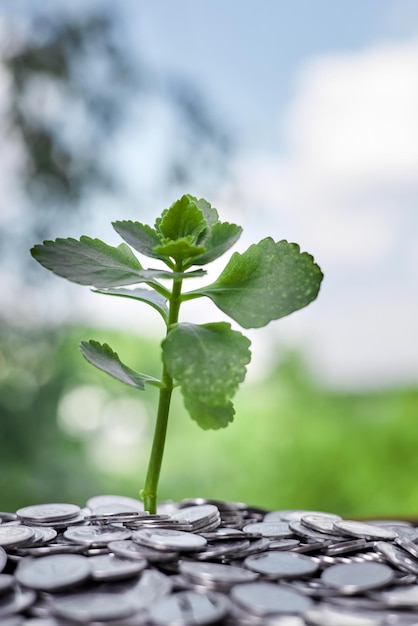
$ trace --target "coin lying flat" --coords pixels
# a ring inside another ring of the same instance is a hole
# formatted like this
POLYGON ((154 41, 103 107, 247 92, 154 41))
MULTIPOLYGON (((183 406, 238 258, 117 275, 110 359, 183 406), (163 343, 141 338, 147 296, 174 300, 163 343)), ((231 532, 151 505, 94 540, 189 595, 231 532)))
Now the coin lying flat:
POLYGON ((373 540, 393 540, 398 536, 396 532, 388 528, 372 524, 348 520, 342 520, 334 522, 334 528, 338 531, 347 536, 362 538, 373 540))
POLYGON ((143 503, 130 497, 118 495, 100 495, 98 496, 94 496, 88 499, 87 504, 88 509, 98 514, 101 513, 118 513, 130 511, 144 511, 143 503))
POLYGON ((238 585, 232 588, 230 596, 232 600, 252 614, 262 616, 272 615, 295 614, 301 613, 305 611, 313 605, 313 600, 287 588, 283 588, 276 584, 269 582, 256 582, 238 585))
POLYGON ((171 517, 172 519, 192 525, 193 528, 199 528, 214 520, 220 519, 219 509, 215 505, 209 504, 204 505, 185 507, 174 513, 171 517))
POLYGON ((161 563, 169 561, 172 561, 178 557, 178 553, 176 552, 158 550, 137 543, 131 540, 121 540, 110 542, 107 547, 111 552, 120 557, 143 560, 144 558, 151 563, 161 563))
POLYGON ((254 581, 258 577, 257 573, 245 569, 241 567, 237 567, 232 565, 213 563, 210 562, 206 563, 183 561, 179 562, 179 570, 181 574, 198 583, 208 583, 222 586, 222 588, 227 588, 233 585, 241 583, 254 581))
POLYGON ((341 538, 341 533, 336 532, 333 534, 328 533, 320 532, 309 527, 305 525, 299 520, 289 521, 289 526, 292 531, 296 535, 305 539, 311 539, 320 542, 324 542, 331 539, 337 541, 341 538))
POLYGON ((3 523, 0 527, 0 546, 7 547, 13 547, 17 546, 26 542, 34 536, 34 530, 26 526, 22 525, 10 526, 3 523))
POLYGON ((247 557, 244 562, 245 567, 261 574, 267 575, 270 578, 294 578, 300 576, 304 576, 312 574, 318 570, 318 564, 309 557, 289 551, 270 551, 247 557))
POLYGON ((338 589, 340 593, 347 594, 352 594, 382 587, 390 583, 394 578, 394 573, 392 569, 386 565, 379 563, 372 563, 366 562, 360 563, 338 564, 331 566, 322 572, 321 579, 323 583, 334 588, 338 589))
POLYGON ((381 616, 368 616, 360 613, 356 615, 351 612, 348 614, 336 608, 324 606, 310 609, 304 614, 305 623, 309 626, 382 626, 381 616))
POLYGON ((52 607, 54 615, 76 622, 86 623, 101 620, 107 621, 125 618, 133 615, 136 611, 135 603, 125 594, 117 594, 94 592, 90 591, 87 593, 73 594, 60 597, 54 598, 52 607))
POLYGON ((191 591, 185 591, 176 593, 161 600, 151 607, 150 612, 151 622, 159 626, 203 626, 219 622, 227 613, 227 602, 225 597, 214 592, 209 593, 205 595, 191 591))
POLYGON ((34 590, 53 591, 64 589, 80 583, 87 579, 90 575, 90 567, 88 558, 81 555, 67 554, 62 554, 58 555, 52 555, 36 558, 25 558, 20 561, 15 575, 18 582, 24 586, 34 590))
POLYGON ((249 524, 244 527, 244 532, 255 535, 258 535, 271 538, 287 538, 293 536, 293 532, 290 528, 288 523, 283 521, 283 522, 277 521, 279 522, 261 522, 249 524))
POLYGON ((241 553, 250 547, 250 541, 245 539, 240 541, 224 541, 206 545, 204 550, 196 553, 195 558, 200 561, 207 561, 219 559, 227 556, 231 558, 234 556, 241 557, 241 553))
POLYGON ((50 504, 43 504, 30 506, 19 509, 16 513, 19 518, 24 520, 39 521, 53 521, 67 519, 79 514, 80 510, 79 506, 73 504, 59 503, 52 503, 50 504))
POLYGON ((111 541, 118 540, 125 540, 130 538, 132 533, 129 529, 108 525, 103 526, 94 526, 72 527, 67 529, 64 533, 64 537, 75 543, 89 545, 93 544, 98 545, 105 545, 111 541))
POLYGON ((174 550, 183 551, 193 551, 202 549, 207 544, 207 540, 199 535, 188 532, 169 529, 144 529, 136 531, 132 534, 132 539, 137 542, 156 549, 172 551, 174 550))
POLYGON ((303 525, 308 527, 315 531, 321 532, 327 534, 335 534, 334 523, 337 521, 342 521, 342 518, 340 516, 332 514, 310 514, 302 517, 301 522, 303 525))
POLYGON ((145 558, 133 560, 119 557, 107 554, 95 556, 89 558, 88 561, 91 571, 91 577, 95 580, 118 580, 131 577, 141 572, 147 566, 147 562, 145 558))

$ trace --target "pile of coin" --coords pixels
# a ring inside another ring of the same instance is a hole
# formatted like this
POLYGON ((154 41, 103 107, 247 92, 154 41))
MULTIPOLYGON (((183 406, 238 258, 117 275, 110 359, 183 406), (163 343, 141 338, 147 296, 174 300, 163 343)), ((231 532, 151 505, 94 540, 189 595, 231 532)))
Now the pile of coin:
POLYGON ((213 624, 234 626, 418 626, 418 528, 405 521, 378 520, 367 523, 343 519, 335 514, 310 511, 267 511, 239 503, 197 499, 162 504, 155 516, 145 512, 141 502, 128 497, 106 495, 91 497, 84 508, 68 503, 41 504, 25 507, 14 513, 0 513, 0 625, 5 626, 200 626, 213 624))

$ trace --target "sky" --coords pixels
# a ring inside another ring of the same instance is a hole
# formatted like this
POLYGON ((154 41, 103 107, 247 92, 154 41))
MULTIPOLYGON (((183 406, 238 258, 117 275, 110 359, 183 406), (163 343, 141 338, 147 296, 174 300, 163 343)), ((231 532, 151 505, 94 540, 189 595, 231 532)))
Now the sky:
MULTIPOLYGON (((318 378, 331 385, 351 387, 376 387, 417 382, 418 370, 418 113, 418 0, 275 0, 249 1, 154 0, 150 2, 126 0, 112 6, 121 17, 121 35, 133 54, 140 53, 151 66, 184 75, 200 88, 210 106, 231 128, 237 141, 231 174, 210 200, 218 209, 222 219, 235 220, 245 228, 240 249, 265 236, 295 241, 314 256, 326 275, 318 300, 306 309, 251 334, 256 372, 263 372, 284 347, 293 346, 303 349, 306 360, 318 378)), ((125 181, 134 196, 142 180, 136 174, 134 123, 119 140, 118 149, 125 181)), ((10 11, 29 11, 34 5, 27 2, 4 2, 10 11)), ((97 302, 80 295, 80 307, 90 315, 97 302)), ((191 312, 199 320, 208 314, 208 308, 191 312)), ((73 2, 72 11, 82 10, 83 2, 73 2)), ((199 189, 183 190, 199 196, 199 189)), ((107 321, 115 314, 110 306, 107 321)))

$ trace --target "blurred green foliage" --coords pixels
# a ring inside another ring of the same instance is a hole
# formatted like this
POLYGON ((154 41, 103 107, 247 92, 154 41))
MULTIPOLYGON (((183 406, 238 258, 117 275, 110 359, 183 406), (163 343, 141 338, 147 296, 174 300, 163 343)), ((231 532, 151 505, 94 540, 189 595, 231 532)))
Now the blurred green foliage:
MULTIPOLYGON (((236 402, 237 415, 233 424, 221 431, 204 432, 186 415, 179 392, 175 396, 161 481, 161 498, 175 500, 192 495, 243 501, 270 508, 306 508, 339 512, 346 516, 413 515, 418 513, 418 454, 417 387, 367 392, 345 392, 327 389, 316 383, 303 367, 301 356, 288 354, 279 361, 269 377, 257 382, 244 384, 236 402)), ((72 501, 82 504, 90 494, 117 492, 136 497, 143 483, 150 445, 156 400, 155 389, 144 393, 120 384, 90 366, 76 349, 80 340, 92 338, 110 342, 130 366, 159 375, 159 352, 154 339, 140 338, 114 331, 76 327, 49 330, 25 331, 4 326, 0 334, 0 510, 14 510, 21 505, 50 501, 72 501)))

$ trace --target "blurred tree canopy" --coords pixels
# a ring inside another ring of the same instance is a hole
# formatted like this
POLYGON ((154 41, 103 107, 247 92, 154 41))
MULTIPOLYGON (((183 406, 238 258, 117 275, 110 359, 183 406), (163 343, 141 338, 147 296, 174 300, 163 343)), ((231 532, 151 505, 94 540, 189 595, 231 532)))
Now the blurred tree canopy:
MULTIPOLYGON (((275 366, 267 379, 243 386, 237 397, 235 421, 227 428, 216 432, 203 432, 185 413, 180 392, 175 393, 161 480, 161 497, 175 499, 197 496, 244 501, 269 508, 299 508, 340 512, 344 516, 417 515, 418 488, 414 479, 418 471, 418 424, 416 417, 418 389, 410 388, 368 392, 347 392, 323 389, 307 372, 299 355, 289 354, 275 366)), ((74 326, 52 331, 0 332, 0 488, 1 508, 10 510, 36 502, 59 500, 83 503, 91 494, 114 492, 137 497, 144 479, 150 448, 157 395, 152 392, 143 393, 113 380, 89 365, 80 355, 76 347, 80 340, 94 337, 101 341, 110 341, 124 360, 137 369, 159 374, 159 350, 153 341, 119 332, 74 326)))
MULTIPOLYGON (((185 189, 192 182, 199 182, 203 192, 224 174, 233 143, 230 133, 203 94, 181 76, 175 76, 147 65, 146 57, 125 41, 117 10, 101 7, 79 9, 77 13, 63 10, 59 3, 54 10, 39 8, 27 17, 26 27, 11 21, 7 29, 8 39, 3 43, 2 62, 8 81, 7 104, 2 122, 4 139, 19 155, 16 165, 18 182, 25 207, 24 218, 19 225, 6 223, 0 236, 1 248, 9 253, 13 251, 9 239, 12 232, 14 241, 24 238, 26 248, 35 241, 54 236, 59 222, 65 219, 67 226, 76 217, 84 199, 97 190, 111 192, 122 198, 125 191, 117 156, 113 148, 115 139, 126 127, 133 114, 139 123, 138 152, 142 150, 141 137, 159 136, 159 125, 169 124, 171 131, 164 139, 164 155, 154 161, 155 178, 153 191, 160 194, 161 188, 185 189), (150 124, 150 114, 157 115, 150 124)), ((14 198, 9 197, 2 200, 6 215, 14 198)))

